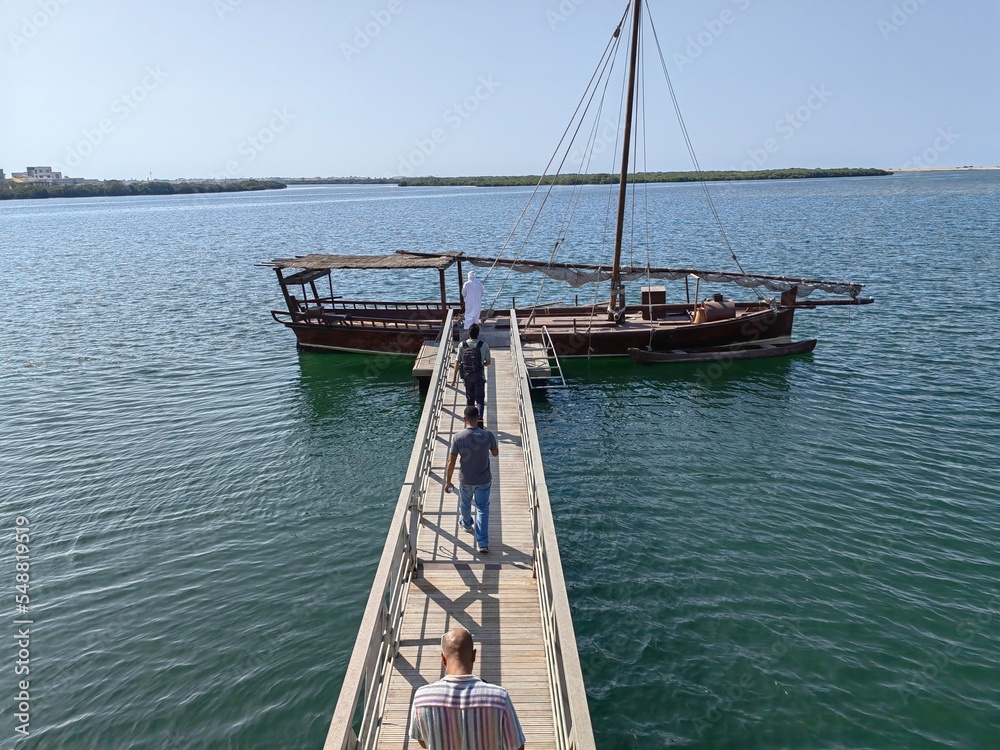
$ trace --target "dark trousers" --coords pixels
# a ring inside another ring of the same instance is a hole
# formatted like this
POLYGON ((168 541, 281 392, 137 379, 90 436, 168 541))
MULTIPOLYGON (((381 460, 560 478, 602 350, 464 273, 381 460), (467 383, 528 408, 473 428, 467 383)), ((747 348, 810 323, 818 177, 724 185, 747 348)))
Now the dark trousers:
POLYGON ((466 392, 467 406, 475 405, 479 409, 480 419, 484 419, 485 385, 485 379, 482 377, 477 377, 464 380, 465 388, 466 392))

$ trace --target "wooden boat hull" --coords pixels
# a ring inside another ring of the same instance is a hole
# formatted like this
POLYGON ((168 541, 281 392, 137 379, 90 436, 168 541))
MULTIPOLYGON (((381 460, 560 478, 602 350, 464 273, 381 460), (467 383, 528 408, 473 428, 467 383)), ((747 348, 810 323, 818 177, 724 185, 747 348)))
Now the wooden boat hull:
POLYGON ((787 341, 791 335, 794 316, 794 308, 765 309, 761 310, 743 310, 736 318, 706 323, 630 320, 617 326, 601 321, 595 326, 590 315, 566 316, 561 312, 555 316, 538 315, 529 326, 522 329, 522 339, 541 343, 541 326, 545 325, 556 351, 558 357, 627 357, 631 349, 666 351, 681 349, 701 349, 759 342, 777 339, 787 341))
POLYGON ((816 347, 817 339, 810 339, 786 344, 766 344, 758 343, 737 345, 706 350, 691 350, 651 351, 637 348, 629 350, 629 356, 634 362, 647 364, 660 363, 699 363, 706 362, 725 363, 731 361, 787 356, 811 352, 816 347))
POLYGON ((443 308, 428 306, 413 307, 409 309, 381 308, 365 309, 338 307, 324 308, 322 312, 311 312, 295 315, 282 311, 272 310, 272 318, 294 331, 298 347, 311 350, 382 354, 415 357, 424 342, 436 340, 440 335, 443 322, 440 317, 443 308))
POLYGON ((441 329, 413 330, 403 329, 399 330, 340 326, 326 326, 304 323, 286 323, 295 332, 298 347, 306 349, 354 353, 381 354, 416 357, 424 341, 435 340, 438 336, 441 329))

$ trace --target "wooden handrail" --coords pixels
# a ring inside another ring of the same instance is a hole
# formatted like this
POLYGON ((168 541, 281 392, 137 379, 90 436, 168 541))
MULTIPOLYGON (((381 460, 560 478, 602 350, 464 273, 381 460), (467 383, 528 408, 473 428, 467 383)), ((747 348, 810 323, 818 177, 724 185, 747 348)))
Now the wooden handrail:
POLYGON ((380 718, 385 699, 385 690, 399 643, 400 624, 404 613, 407 589, 416 571, 416 543, 430 471, 448 377, 448 367, 453 346, 452 333, 454 310, 449 310, 443 328, 432 377, 432 390, 427 394, 417 434, 421 438, 415 442, 379 565, 355 643, 323 750, 371 750, 377 742, 380 718), (359 726, 354 724, 360 708, 359 726))
POLYGON ((541 457, 530 392, 530 383, 523 352, 515 310, 510 309, 510 334, 511 350, 516 370, 516 391, 534 542, 534 571, 538 586, 550 683, 555 719, 557 747, 561 750, 595 750, 595 742, 572 620, 541 457))
MULTIPOLYGON (((271 310, 272 319, 282 324, 293 323, 304 323, 310 321, 315 325, 379 328, 385 329, 392 325, 394 330, 422 331, 439 329, 442 325, 439 319, 433 318, 402 320, 398 320, 383 318, 367 318, 348 317, 332 319, 322 317, 318 315, 299 312, 293 313, 283 310, 271 310)), ((337 316, 332 308, 328 314, 337 316)))
MULTIPOLYGON (((443 305, 439 302, 400 302, 369 300, 354 300, 337 297, 332 303, 337 306, 352 306, 359 309, 399 309, 428 310, 441 310, 443 305)), ((457 302, 448 302, 448 308, 457 310, 461 304, 457 302)), ((328 296, 315 301, 324 302, 331 301, 328 296)))

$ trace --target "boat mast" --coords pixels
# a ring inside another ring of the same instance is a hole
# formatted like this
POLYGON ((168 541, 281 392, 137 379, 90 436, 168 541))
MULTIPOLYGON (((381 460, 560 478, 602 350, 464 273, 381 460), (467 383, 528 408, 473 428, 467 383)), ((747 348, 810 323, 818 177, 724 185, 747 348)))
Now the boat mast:
POLYGON ((619 324, 624 317, 625 295, 620 276, 621 253, 622 245, 627 188, 628 166, 632 123, 641 11, 641 0, 634 0, 632 32, 623 143, 619 193, 611 286, 611 293, 608 311, 609 320, 619 324))

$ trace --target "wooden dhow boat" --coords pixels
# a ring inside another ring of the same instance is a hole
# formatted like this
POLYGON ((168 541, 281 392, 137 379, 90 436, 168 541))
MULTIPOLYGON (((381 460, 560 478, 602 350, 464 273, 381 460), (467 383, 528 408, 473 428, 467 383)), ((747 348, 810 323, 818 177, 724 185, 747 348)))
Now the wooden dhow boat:
MULTIPOLYGON (((651 242, 646 241, 646 263, 641 266, 622 265, 626 217, 636 215, 636 188, 643 176, 629 171, 633 140, 640 142, 637 112, 645 85, 637 86, 639 49, 652 46, 641 40, 646 17, 682 134, 697 174, 702 173, 678 105, 653 23, 640 0, 633 0, 614 30, 605 51, 549 165, 557 165, 555 172, 542 177, 497 258, 466 258, 467 262, 489 268, 484 284, 494 270, 536 272, 577 285, 610 282, 609 302, 590 305, 537 305, 524 309, 524 321, 518 320, 523 340, 545 343, 547 339, 559 357, 625 357, 633 349, 649 351, 689 350, 758 343, 789 344, 796 310, 828 305, 855 305, 871 303, 873 299, 861 297, 862 284, 801 277, 746 273, 732 248, 704 179, 701 183, 708 206, 718 226, 723 245, 737 268, 732 271, 653 267, 651 242), (612 261, 604 266, 556 262, 556 254, 570 243, 573 221, 557 222, 559 229, 543 243, 553 249, 547 262, 521 258, 539 218, 572 152, 582 153, 581 172, 607 136, 597 136, 607 90, 626 26, 631 26, 625 69, 623 126, 618 135, 621 145, 612 261), (734 284, 753 291, 757 298, 747 301, 734 301, 717 294, 699 301, 700 284, 734 284), (683 303, 668 303, 662 282, 683 279, 686 297, 683 303), (643 281, 639 303, 626 303, 625 282, 643 281), (842 296, 838 299, 804 300, 814 291, 842 296), (511 243, 521 223, 528 227, 523 240, 511 243), (537 196, 540 204, 533 217, 528 210, 537 196), (504 256, 512 244, 519 247, 513 258, 504 256), (573 145, 580 133, 587 142, 573 145), (691 299, 692 282, 696 292, 691 299)), ((643 234, 632 225, 628 233, 630 238, 643 234)))
MULTIPOLYGON (((806 277, 747 273, 734 253, 705 181, 701 182, 707 204, 718 226, 722 244, 737 268, 725 271, 653 266, 650 258, 664 254, 645 243, 646 264, 622 264, 626 217, 635 214, 636 188, 643 175, 629 172, 640 88, 636 83, 644 4, 641 0, 632 0, 616 28, 558 148, 549 163, 559 165, 553 173, 547 169, 496 257, 450 253, 399 252, 376 256, 330 255, 317 254, 274 260, 262 265, 275 269, 287 310, 272 310, 272 317, 294 331, 302 348, 415 356, 425 341, 440 338, 448 308, 463 309, 461 297, 448 301, 445 280, 448 268, 458 265, 458 289, 462 287, 462 263, 487 268, 484 284, 494 272, 538 273, 574 286, 610 284, 609 301, 591 304, 535 304, 517 307, 519 329, 525 342, 540 344, 559 357, 629 357, 630 351, 661 352, 709 350, 725 347, 790 344, 796 310, 835 305, 863 305, 875 300, 861 296, 863 284, 806 277), (543 241, 552 250, 547 261, 524 257, 530 234, 541 223, 528 212, 537 196, 541 212, 559 181, 571 149, 582 148, 581 172, 595 150, 598 128, 584 123, 587 116, 599 123, 611 73, 619 51, 625 53, 623 122, 614 231, 613 258, 605 265, 557 261, 556 254, 567 245, 572 222, 565 222, 557 235, 543 241), (335 295, 331 272, 343 269, 383 270, 432 269, 440 274, 440 301, 400 302, 347 299, 335 295), (735 284, 754 293, 755 299, 737 302, 718 293, 701 299, 701 284, 735 284), (684 281, 684 302, 668 302, 665 281, 684 281), (641 282, 639 303, 626 301, 625 283, 641 282), (529 227, 512 258, 508 252, 521 225, 529 227), (626 25, 632 27, 626 50, 621 43, 626 25), (587 143, 574 145, 577 134, 590 132, 587 143), (836 297, 816 299, 808 298, 816 290, 836 297)), ((661 65, 684 139, 697 173, 702 173, 680 112, 665 64, 661 65)), ((504 316, 510 306, 498 304, 505 282, 496 285, 492 309, 504 316)), ((664 60, 652 19, 648 20, 657 52, 664 60)))
MULTIPOLYGON (((518 272, 538 272, 576 286, 609 278, 610 271, 586 264, 549 263, 527 260, 512 262, 497 258, 451 253, 427 253, 400 251, 382 256, 317 254, 275 259, 260 265, 274 269, 287 309, 270 311, 273 318, 293 331, 301 349, 416 356, 424 342, 440 339, 448 309, 465 312, 462 297, 448 300, 447 270, 455 266, 460 289, 464 265, 493 268, 503 264, 518 272), (437 270, 441 299, 433 301, 394 301, 345 298, 334 293, 333 273, 338 270, 403 271, 416 269, 437 270)), ((869 301, 854 298, 795 301, 798 289, 840 291, 854 296, 862 287, 802 278, 757 276, 690 269, 624 267, 620 272, 622 279, 690 279, 710 281, 755 284, 783 290, 780 301, 734 302, 717 294, 699 303, 667 304, 665 287, 642 287, 642 303, 625 306, 618 317, 610 317, 604 305, 533 305, 516 309, 523 340, 544 344, 542 327, 559 357, 630 356, 630 350, 653 352, 708 349, 744 344, 787 344, 790 340, 794 310, 825 305, 862 304, 869 301)))
POLYGON ((430 254, 398 252, 385 255, 339 255, 317 254, 275 259, 259 265, 275 270, 287 310, 271 310, 272 317, 293 331, 300 349, 409 356, 416 356, 424 342, 440 338, 449 308, 462 309, 462 301, 448 301, 446 271, 457 264, 459 285, 461 289, 462 266, 459 254, 430 254), (441 295, 439 301, 395 301, 351 299, 336 294, 331 274, 337 270, 389 271, 400 272, 415 269, 437 270, 441 295))
MULTIPOLYGON (((605 303, 590 305, 535 305, 518 309, 522 340, 543 343, 548 339, 559 357, 625 357, 632 348, 651 351, 670 351, 678 349, 707 349, 738 344, 770 343, 785 344, 790 343, 795 310, 827 306, 869 304, 873 299, 857 297, 864 285, 805 278, 744 274, 681 268, 619 268, 619 280, 644 280, 640 303, 611 308, 605 303), (690 301, 691 279, 697 300, 701 282, 734 283, 755 289, 764 288, 781 293, 777 298, 760 296, 757 300, 735 301, 717 293, 699 302, 690 301), (689 302, 667 303, 665 286, 652 286, 649 280, 672 280, 684 280, 689 302), (816 290, 847 295, 845 299, 797 299, 800 292, 808 294, 816 290)), ((611 279, 613 270, 590 265, 542 263, 522 260, 507 263, 517 271, 542 273, 553 278, 566 280, 574 285, 611 279)), ((464 261, 476 266, 495 267, 506 262, 502 259, 464 256, 464 261)))

